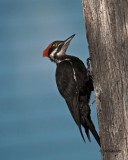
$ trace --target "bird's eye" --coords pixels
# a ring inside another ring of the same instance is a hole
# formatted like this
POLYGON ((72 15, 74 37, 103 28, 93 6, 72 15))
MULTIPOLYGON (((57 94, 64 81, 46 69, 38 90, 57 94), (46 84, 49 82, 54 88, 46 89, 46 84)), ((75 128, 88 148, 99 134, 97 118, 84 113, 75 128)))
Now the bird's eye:
POLYGON ((57 47, 58 45, 57 41, 56 43, 53 44, 54 47, 57 47))

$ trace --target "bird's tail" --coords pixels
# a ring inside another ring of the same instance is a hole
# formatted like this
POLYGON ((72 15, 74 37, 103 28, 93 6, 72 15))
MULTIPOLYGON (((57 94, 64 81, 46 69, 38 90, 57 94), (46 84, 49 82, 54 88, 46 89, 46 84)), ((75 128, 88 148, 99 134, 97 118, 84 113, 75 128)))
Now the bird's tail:
POLYGON ((90 141, 91 141, 90 138, 89 130, 90 130, 96 140, 99 145, 100 146, 101 146, 100 142, 100 138, 98 134, 92 121, 91 118, 86 118, 84 128, 85 128, 85 132, 89 140, 90 141))

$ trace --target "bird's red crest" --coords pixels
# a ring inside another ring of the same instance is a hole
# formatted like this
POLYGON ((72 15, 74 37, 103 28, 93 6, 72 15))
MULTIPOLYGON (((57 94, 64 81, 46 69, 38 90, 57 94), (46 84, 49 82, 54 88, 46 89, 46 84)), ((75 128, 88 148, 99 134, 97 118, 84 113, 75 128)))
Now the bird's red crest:
POLYGON ((51 48, 52 44, 50 44, 43 52, 43 57, 48 57, 49 49, 51 48))

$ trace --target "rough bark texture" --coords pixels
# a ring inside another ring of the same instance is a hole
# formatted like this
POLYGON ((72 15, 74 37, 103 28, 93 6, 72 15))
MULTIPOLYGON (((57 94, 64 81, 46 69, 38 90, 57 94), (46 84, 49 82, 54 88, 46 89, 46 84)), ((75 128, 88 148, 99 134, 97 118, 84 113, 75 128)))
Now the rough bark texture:
POLYGON ((101 150, 102 154, 103 160, 128 160, 128 0, 83 0, 83 8, 85 21, 90 54, 92 61, 92 68, 93 72, 94 84, 96 99, 97 110, 99 125, 102 148, 101 150))

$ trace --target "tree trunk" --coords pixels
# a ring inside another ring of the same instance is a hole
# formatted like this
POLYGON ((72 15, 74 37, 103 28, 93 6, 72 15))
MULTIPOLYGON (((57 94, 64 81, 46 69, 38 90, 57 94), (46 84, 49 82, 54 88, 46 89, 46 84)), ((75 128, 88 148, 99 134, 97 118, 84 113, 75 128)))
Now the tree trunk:
POLYGON ((101 144, 102 145, 101 149, 103 160, 128 160, 128 0, 83 0, 83 8, 86 25, 87 38, 89 46, 90 56, 92 60, 92 67, 96 100, 97 112, 98 116, 99 128, 100 132, 101 144))

